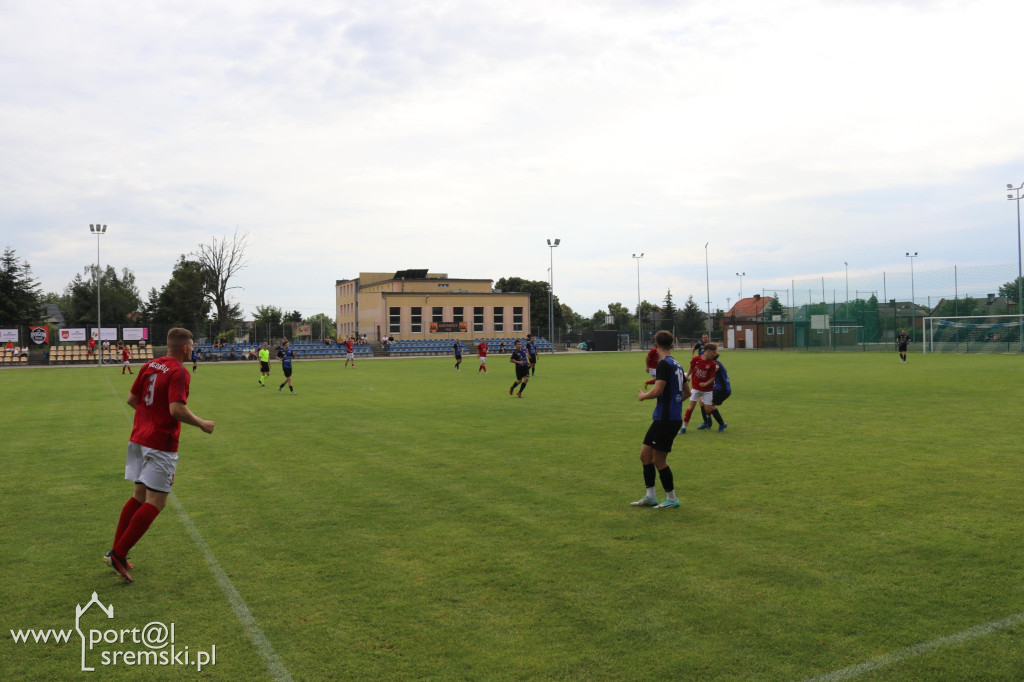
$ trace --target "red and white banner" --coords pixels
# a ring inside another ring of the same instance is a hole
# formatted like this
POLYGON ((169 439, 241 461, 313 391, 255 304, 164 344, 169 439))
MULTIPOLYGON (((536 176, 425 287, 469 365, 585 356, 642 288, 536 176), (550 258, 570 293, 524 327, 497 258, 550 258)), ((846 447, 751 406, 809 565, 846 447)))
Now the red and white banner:
POLYGON ((86 341, 86 328, 72 328, 70 329, 59 329, 59 340, 62 342, 82 342, 86 341))
POLYGON ((129 341, 148 340, 148 328, 130 328, 126 327, 122 329, 122 339, 125 341, 129 341))
POLYGON ((49 344, 49 328, 45 326, 30 326, 30 337, 33 343, 40 345, 49 344))

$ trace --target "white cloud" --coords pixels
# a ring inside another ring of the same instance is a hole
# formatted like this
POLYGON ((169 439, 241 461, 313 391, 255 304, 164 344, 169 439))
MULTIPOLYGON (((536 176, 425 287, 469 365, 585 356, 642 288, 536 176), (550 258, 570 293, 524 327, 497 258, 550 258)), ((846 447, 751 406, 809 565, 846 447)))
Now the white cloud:
POLYGON ((1023 171, 1024 145, 1015 119, 1024 102, 1016 82, 1016 32, 1024 21, 1022 6, 982 1, 919 3, 748 2, 404 3, 93 3, 77 7, 9 2, 0 12, 0 146, 0 222, 4 239, 29 261, 47 289, 58 289, 95 256, 85 225, 100 220, 112 225, 102 247, 110 262, 135 269, 142 290, 164 284, 178 255, 237 227, 252 233, 254 265, 243 273, 244 303, 332 312, 332 282, 365 269, 425 267, 459 276, 548 278, 545 237, 564 239, 555 256, 556 293, 586 315, 609 302, 636 299, 634 252, 647 251, 641 270, 642 296, 659 301, 670 286, 677 300, 704 299, 704 243, 710 240, 712 300, 723 306, 739 269, 764 286, 834 270, 845 260, 867 270, 893 267, 906 248, 922 248, 933 264, 1008 261, 1013 239, 1010 211, 998 189, 1023 171), (978 231, 1004 248, 981 248, 978 231))

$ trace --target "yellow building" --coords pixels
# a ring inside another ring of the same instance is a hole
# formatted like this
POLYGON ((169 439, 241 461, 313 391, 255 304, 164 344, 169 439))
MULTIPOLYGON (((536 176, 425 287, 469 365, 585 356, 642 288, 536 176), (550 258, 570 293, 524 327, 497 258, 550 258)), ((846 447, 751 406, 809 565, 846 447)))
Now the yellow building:
POLYGON ((503 292, 492 290, 493 279, 451 279, 444 273, 430 273, 426 270, 404 270, 392 273, 361 272, 357 278, 336 281, 337 336, 341 338, 365 335, 369 341, 378 341, 386 336, 404 340, 443 338, 470 340, 481 337, 510 337, 525 336, 530 330, 530 294, 521 292, 503 292))

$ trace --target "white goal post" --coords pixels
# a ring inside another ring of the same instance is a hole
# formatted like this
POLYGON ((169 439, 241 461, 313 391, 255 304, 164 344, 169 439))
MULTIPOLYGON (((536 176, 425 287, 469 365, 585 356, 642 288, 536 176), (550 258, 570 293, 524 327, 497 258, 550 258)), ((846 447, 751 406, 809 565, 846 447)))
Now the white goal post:
POLYGON ((922 348, 924 353, 1019 353, 1024 352, 1024 315, 995 315, 991 316, 965 316, 927 317, 923 319, 923 339, 922 348))

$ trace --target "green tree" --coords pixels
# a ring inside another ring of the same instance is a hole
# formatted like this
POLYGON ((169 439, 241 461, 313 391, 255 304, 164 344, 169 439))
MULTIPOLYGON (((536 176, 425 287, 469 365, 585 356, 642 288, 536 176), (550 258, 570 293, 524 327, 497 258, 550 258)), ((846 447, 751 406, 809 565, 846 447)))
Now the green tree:
MULTIPOLYGON (((1024 278, 1015 278, 1014 280, 1007 282, 999 287, 999 296, 1005 297, 1009 301, 1017 303, 1022 284, 1024 284, 1024 278)), ((1017 314, 1021 311, 1017 310, 1012 314, 1017 314)))
POLYGON ((933 314, 936 316, 950 317, 955 316, 968 316, 985 314, 977 299, 968 296, 962 298, 952 299, 945 299, 937 307, 933 314))
POLYGON ((594 328, 615 329, 622 331, 628 331, 636 328, 635 318, 627 307, 620 302, 615 302, 608 305, 606 310, 596 311, 592 317, 594 328), (611 315, 613 319, 610 325, 605 323, 606 316, 611 315))
POLYGON ((773 320, 775 316, 779 316, 780 320, 784 319, 784 309, 776 294, 765 307, 766 320, 770 321, 773 320))
POLYGON ((256 307, 254 317, 254 323, 258 325, 262 324, 264 325, 269 324, 278 327, 282 326, 284 319, 284 313, 280 308, 271 305, 263 306, 261 305, 256 307))
POLYGON ((674 303, 670 288, 667 292, 661 308, 661 314, 662 322, 660 326, 670 331, 675 335, 677 327, 677 319, 679 312, 674 303))
POLYGON ((309 324, 312 328, 313 338, 321 340, 329 336, 333 336, 335 328, 335 320, 323 313, 318 313, 302 320, 302 324, 309 324))
POLYGON ((643 300, 640 305, 639 314, 643 322, 643 334, 645 338, 650 338, 655 332, 659 330, 654 327, 660 327, 661 315, 661 308, 647 300, 643 300))
POLYGON ((583 334, 593 330, 593 325, 592 321, 575 312, 571 307, 566 304, 561 304, 561 318, 564 325, 563 332, 573 339, 577 339, 583 334))
POLYGON ((195 329, 200 328, 207 320, 212 307, 205 293, 205 282, 203 266, 197 261, 189 260, 183 255, 179 259, 168 282, 158 291, 151 289, 145 306, 147 318, 154 322, 183 325, 195 329))
MULTIPOLYGON (((539 330, 548 330, 541 334, 547 337, 553 337, 553 331, 548 329, 549 311, 549 284, 543 281, 527 280, 519 277, 512 276, 500 278, 495 284, 493 288, 505 292, 521 292, 530 294, 530 310, 531 328, 539 330)), ((555 329, 564 329, 564 323, 562 316, 562 307, 558 297, 553 296, 553 313, 555 329)))
POLYGON ((37 281, 32 277, 30 265, 23 260, 18 259, 13 248, 7 247, 0 259, 0 323, 9 325, 32 324, 39 322, 43 312, 41 295, 37 281))
MULTIPOLYGON (((102 325, 119 326, 137 322, 139 317, 145 312, 145 307, 136 286, 134 273, 127 268, 122 268, 120 275, 111 265, 102 271, 99 281, 102 325)), ((69 283, 65 289, 65 295, 68 299, 68 310, 64 311, 66 322, 71 325, 93 326, 97 324, 96 274, 97 270, 96 265, 89 265, 69 283)))
POLYGON ((281 337, 290 335, 285 333, 284 324, 284 313, 280 308, 271 305, 263 306, 256 306, 253 323, 254 341, 266 341, 270 342, 281 337))
POLYGON ((706 330, 707 316, 698 305, 690 294, 679 316, 679 321, 678 334, 683 337, 691 337, 698 336, 706 330))

